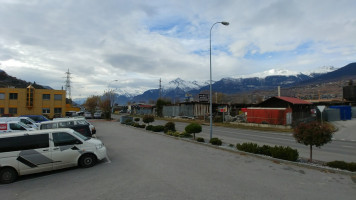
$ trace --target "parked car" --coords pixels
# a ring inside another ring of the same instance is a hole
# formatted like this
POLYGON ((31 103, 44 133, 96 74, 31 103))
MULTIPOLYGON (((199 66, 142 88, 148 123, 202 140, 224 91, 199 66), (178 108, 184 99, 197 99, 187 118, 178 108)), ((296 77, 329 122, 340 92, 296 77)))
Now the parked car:
POLYGON ((92 114, 89 112, 84 112, 84 117, 87 119, 91 119, 92 118, 92 114))
POLYGON ((35 121, 37 123, 39 123, 43 121, 48 121, 50 120, 45 117, 46 116, 40 115, 21 115, 21 117, 28 117, 35 121))
POLYGON ((0 122, 6 122, 15 121, 19 121, 23 123, 32 128, 37 129, 38 129, 38 123, 35 122, 35 121, 28 117, 0 117, 0 122))
POLYGON ((102 112, 100 111, 98 111, 94 113, 94 118, 100 119, 101 117, 102 119, 102 112))
POLYGON ((63 129, 59 129, 41 130, 25 132, 11 133, 0 134, 0 183, 10 183, 15 181, 18 176, 60 169, 75 166, 80 166, 85 168, 94 166, 98 160, 101 160, 107 157, 106 148, 100 140, 86 137, 71 129, 67 128, 63 129))
POLYGON ((37 129, 35 129, 30 127, 23 123, 19 121, 10 121, 6 122, 0 122, 0 136, 3 133, 9 133, 21 131, 33 131, 37 129))
POLYGON ((80 125, 86 126, 88 127, 90 131, 90 135, 88 134, 84 136, 92 137, 96 137, 96 130, 94 126, 83 118, 54 118, 53 121, 43 122, 39 124, 39 128, 40 130, 47 129, 67 128, 71 128, 74 126, 82 126, 80 125))

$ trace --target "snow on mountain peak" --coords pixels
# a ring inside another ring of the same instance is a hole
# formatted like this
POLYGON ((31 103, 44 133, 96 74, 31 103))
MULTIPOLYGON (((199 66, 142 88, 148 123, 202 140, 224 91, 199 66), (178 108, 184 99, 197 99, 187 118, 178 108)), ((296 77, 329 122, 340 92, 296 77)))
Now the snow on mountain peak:
POLYGON ((291 76, 300 74, 299 72, 283 69, 271 69, 262 72, 254 73, 253 74, 237 76, 233 77, 234 78, 254 78, 252 77, 264 78, 268 76, 274 76, 278 75, 285 76, 291 76))
POLYGON ((171 81, 166 85, 165 85, 162 87, 166 90, 169 90, 179 88, 185 91, 188 91, 194 89, 198 89, 202 87, 204 85, 202 84, 201 84, 196 81, 185 81, 179 78, 176 79, 171 81))
POLYGON ((339 68, 336 68, 332 66, 323 66, 316 69, 312 70, 311 70, 305 73, 310 75, 315 74, 326 73, 334 71, 338 69, 339 68))

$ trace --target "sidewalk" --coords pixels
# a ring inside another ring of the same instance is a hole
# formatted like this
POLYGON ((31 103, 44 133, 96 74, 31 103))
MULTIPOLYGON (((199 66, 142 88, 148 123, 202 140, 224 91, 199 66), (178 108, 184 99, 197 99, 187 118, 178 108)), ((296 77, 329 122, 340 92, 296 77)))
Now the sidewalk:
POLYGON ((352 118, 351 120, 341 121, 336 121, 331 123, 338 129, 338 131, 334 133, 333 139, 342 140, 352 141, 356 141, 356 118, 352 118))

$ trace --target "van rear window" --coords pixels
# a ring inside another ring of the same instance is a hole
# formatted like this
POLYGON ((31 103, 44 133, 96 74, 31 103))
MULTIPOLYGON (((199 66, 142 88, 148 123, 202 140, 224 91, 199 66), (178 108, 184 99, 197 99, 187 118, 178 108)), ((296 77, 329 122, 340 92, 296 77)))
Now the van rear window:
POLYGON ((33 149, 44 148, 48 148, 49 146, 49 135, 47 134, 41 134, 37 135, 30 135, 18 136, 14 137, 0 138, 0 152, 6 152, 17 151, 33 149))

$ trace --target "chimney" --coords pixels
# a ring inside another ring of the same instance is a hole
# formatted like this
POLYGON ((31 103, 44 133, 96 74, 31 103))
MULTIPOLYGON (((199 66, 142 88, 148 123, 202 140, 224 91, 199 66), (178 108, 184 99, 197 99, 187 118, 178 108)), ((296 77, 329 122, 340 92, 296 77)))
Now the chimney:
POLYGON ((278 97, 280 97, 280 86, 278 86, 278 97))

